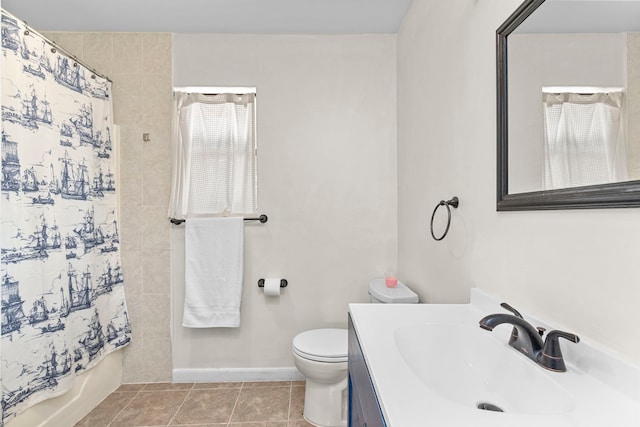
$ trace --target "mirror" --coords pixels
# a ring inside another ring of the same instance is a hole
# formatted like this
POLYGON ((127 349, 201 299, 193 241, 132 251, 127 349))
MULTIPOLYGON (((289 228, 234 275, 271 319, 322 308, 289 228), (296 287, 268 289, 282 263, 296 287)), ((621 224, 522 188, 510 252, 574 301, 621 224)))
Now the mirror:
POLYGON ((522 210, 640 207, 640 0, 603 1, 591 0, 526 0, 497 30, 497 211, 522 210))

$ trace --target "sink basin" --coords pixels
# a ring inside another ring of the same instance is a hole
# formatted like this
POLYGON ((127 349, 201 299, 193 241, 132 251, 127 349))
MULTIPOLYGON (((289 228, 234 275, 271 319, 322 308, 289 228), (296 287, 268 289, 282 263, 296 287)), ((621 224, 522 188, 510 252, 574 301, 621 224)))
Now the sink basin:
POLYGON ((465 407, 516 414, 561 414, 575 410, 575 403, 569 394, 552 379, 552 375, 563 375, 545 370, 509 346, 490 333, 479 328, 456 324, 430 323, 401 327, 395 330, 395 340, 397 347, 405 362, 426 387, 441 397, 465 407))

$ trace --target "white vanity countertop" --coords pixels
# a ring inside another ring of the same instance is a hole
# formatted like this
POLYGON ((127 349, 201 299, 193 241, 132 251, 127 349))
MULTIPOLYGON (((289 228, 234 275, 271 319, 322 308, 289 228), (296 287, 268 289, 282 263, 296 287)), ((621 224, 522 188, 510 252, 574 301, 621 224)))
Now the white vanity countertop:
MULTIPOLYGON (((562 413, 546 414, 516 413, 483 411, 472 405, 463 405, 440 395, 425 385, 407 363, 398 348, 395 333, 399 328, 423 324, 451 323, 479 328, 478 323, 481 318, 492 313, 505 312, 494 299, 477 289, 472 289, 471 304, 350 304, 349 309, 386 423, 391 427, 409 427, 425 425, 430 421, 441 427, 503 427, 511 426, 550 427, 640 427, 640 368, 618 360, 582 342, 577 344, 560 341, 567 365, 567 372, 561 373, 547 371, 507 345, 511 330, 510 325, 502 325, 491 332, 485 330, 487 339, 497 340, 513 352, 513 358, 523 358, 571 397, 575 404, 573 409, 562 413)), ((523 316, 535 326, 548 326, 534 321, 524 312, 523 316)), ((448 351, 447 342, 434 343, 444 352, 448 351)), ((528 384, 525 379, 521 387, 526 388, 528 384)), ((456 340, 455 335, 446 339, 456 340)))

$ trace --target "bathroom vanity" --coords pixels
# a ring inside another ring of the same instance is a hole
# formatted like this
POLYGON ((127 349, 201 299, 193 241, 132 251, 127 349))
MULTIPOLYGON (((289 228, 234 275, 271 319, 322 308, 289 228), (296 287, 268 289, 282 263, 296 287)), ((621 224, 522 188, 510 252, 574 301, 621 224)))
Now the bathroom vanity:
MULTIPOLYGON (((577 344, 566 342, 561 344, 568 372, 553 372, 543 368, 507 344, 511 333, 511 325, 501 325, 491 332, 479 328, 478 321, 488 314, 504 312, 497 300, 477 289, 471 289, 471 304, 350 304, 349 311, 349 390, 350 427, 377 426, 410 427, 418 425, 500 427, 513 426, 600 427, 606 425, 620 427, 640 425, 640 368, 600 350, 586 339, 577 344)), ((563 325, 549 325, 524 313, 524 318, 534 325, 552 329, 563 325)))
POLYGON ((379 403, 374 388, 364 357, 360 344, 351 319, 351 315, 349 315, 348 326, 348 364, 349 404, 349 426, 357 426, 378 427, 385 426, 379 403))

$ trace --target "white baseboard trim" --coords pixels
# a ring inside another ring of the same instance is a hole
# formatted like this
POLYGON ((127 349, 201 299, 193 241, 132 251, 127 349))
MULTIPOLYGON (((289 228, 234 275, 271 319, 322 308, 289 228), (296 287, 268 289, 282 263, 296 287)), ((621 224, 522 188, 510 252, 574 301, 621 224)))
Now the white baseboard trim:
POLYGON ((199 369, 174 369, 172 373, 172 378, 174 383, 197 382, 230 382, 259 381, 294 381, 303 380, 306 378, 294 367, 284 367, 280 368, 221 368, 199 369))

